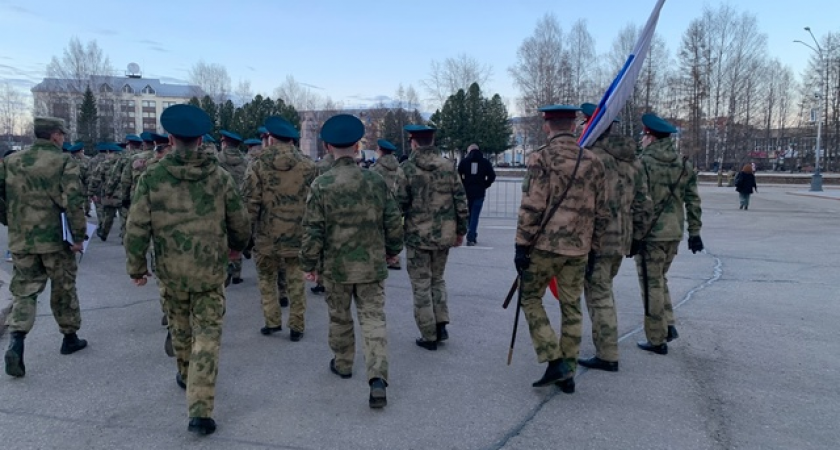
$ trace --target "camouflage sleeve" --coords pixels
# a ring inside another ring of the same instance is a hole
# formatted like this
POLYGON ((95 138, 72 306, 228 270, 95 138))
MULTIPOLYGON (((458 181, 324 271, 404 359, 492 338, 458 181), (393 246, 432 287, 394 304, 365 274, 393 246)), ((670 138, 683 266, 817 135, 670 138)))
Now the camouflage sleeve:
POLYGON ((124 165, 121 173, 117 190, 117 193, 124 202, 130 201, 131 197, 132 174, 132 170, 134 159, 127 164, 124 165))
POLYGON ((412 193, 410 180, 411 174, 411 170, 405 162, 401 165, 403 177, 405 182, 404 187, 401 193, 401 199, 398 195, 397 199, 400 203, 401 210, 404 212, 408 212, 412 202, 412 193))
POLYGON ((469 213, 465 190, 459 176, 456 171, 452 171, 452 180, 451 178, 455 213, 456 213, 456 234, 459 236, 463 236, 467 234, 468 222, 468 215, 469 213))
POLYGON ((397 169, 396 185, 394 191, 394 195, 398 206, 401 210, 406 202, 407 196, 407 179, 405 174, 402 168, 397 169))
POLYGON ((225 216, 228 238, 228 246, 231 250, 238 251, 244 250, 247 246, 251 238, 251 224, 248 216, 248 212, 245 206, 241 195, 232 176, 224 172, 225 182, 225 201, 226 205, 225 210, 225 216))
POLYGON ((326 226, 321 196, 319 186, 314 182, 306 201, 306 208, 302 223, 303 229, 303 233, 299 255, 299 259, 301 270, 305 272, 312 272, 318 267, 320 258, 324 245, 324 241, 326 234, 326 226))
POLYGON ((601 160, 597 158, 593 158, 592 162, 593 170, 593 183, 595 190, 595 200, 594 204, 595 208, 594 226, 591 249, 597 254, 600 254, 602 240, 607 228, 611 215, 608 202, 605 168, 601 160))
POLYGON ((539 229, 546 210, 550 192, 550 180, 549 175, 542 164, 541 158, 535 152, 529 159, 527 172, 523 180, 522 191, 522 197, 518 215, 518 220, 515 244, 528 246, 533 245, 536 234, 539 229))
POLYGON ((384 216, 385 248, 387 256, 393 256, 397 255, 402 251, 404 243, 402 216, 396 198, 388 189, 383 181, 383 185, 386 190, 386 199, 384 211, 384 216))
POLYGON ((6 194, 6 179, 5 166, 4 162, 0 159, 0 222, 4 225, 8 225, 7 211, 6 194))
POLYGON ((644 177, 644 172, 639 161, 637 160, 632 164, 636 170, 634 177, 634 197, 631 207, 631 211, 633 223, 633 239, 638 240, 644 239, 646 232, 650 228, 653 214, 653 204, 648 192, 644 177))
POLYGON ((130 277, 134 279, 141 278, 148 272, 146 256, 151 236, 151 204, 147 176, 143 175, 138 180, 134 200, 130 208, 126 225, 125 248, 127 259, 127 271, 130 277))
POLYGON ((65 210, 75 241, 79 243, 83 242, 86 232, 86 220, 84 210, 84 198, 82 190, 79 164, 68 157, 65 161, 60 181, 61 205, 65 210))
POLYGON ((103 194, 107 196, 114 197, 117 193, 122 172, 124 166, 121 159, 111 167, 109 173, 105 174, 104 179, 103 194))
POLYGON ((702 224, 701 219, 701 200, 698 192, 697 183, 697 177, 693 167, 689 164, 686 170, 689 174, 685 189, 684 198, 689 236, 699 236, 702 224))
POLYGON ((253 233, 258 222, 262 204, 262 191, 261 182, 259 177, 255 170, 255 164, 249 164, 245 174, 242 186, 242 196, 247 208, 248 214, 250 218, 253 233))
POLYGON ((87 193, 88 196, 94 196, 98 195, 98 191, 101 185, 101 179, 100 168, 103 163, 101 160, 98 164, 94 165, 92 169, 89 174, 88 192, 87 193))

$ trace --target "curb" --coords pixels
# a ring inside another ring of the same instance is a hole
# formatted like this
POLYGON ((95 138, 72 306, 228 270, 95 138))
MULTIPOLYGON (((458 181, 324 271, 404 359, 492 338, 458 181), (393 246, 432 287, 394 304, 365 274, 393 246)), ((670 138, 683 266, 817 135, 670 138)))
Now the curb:
POLYGON ((818 198, 830 200, 836 200, 834 201, 840 200, 840 198, 838 197, 827 196, 825 195, 814 194, 795 192, 786 192, 787 195, 799 196, 803 197, 818 198))

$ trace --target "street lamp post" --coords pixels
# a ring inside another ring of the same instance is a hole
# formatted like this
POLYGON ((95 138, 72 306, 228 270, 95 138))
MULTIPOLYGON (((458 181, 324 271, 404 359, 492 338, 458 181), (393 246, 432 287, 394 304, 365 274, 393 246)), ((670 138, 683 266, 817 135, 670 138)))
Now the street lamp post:
MULTIPOLYGON (((822 115, 818 106, 816 118, 818 124, 817 133, 815 155, 815 164, 814 173, 812 177, 810 191, 815 192, 819 192, 823 191, 822 186, 822 177, 820 171, 820 157, 821 145, 822 123, 822 115)), ((813 51, 818 55, 819 61, 821 84, 822 92, 818 92, 815 96, 818 101, 822 98, 820 97, 827 94, 827 77, 824 76, 823 71, 824 60, 823 51, 817 40, 809 27, 803 29, 808 32, 815 44, 816 48, 807 43, 796 39, 794 42, 804 45, 813 51)))

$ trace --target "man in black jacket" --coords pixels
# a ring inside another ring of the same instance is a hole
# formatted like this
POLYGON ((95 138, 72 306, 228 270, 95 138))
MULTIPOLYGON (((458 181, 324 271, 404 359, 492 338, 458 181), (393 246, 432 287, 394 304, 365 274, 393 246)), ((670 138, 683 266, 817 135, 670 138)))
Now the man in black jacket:
POLYGON ((490 162, 482 155, 477 144, 471 144, 468 148, 468 154, 460 163, 458 167, 458 171, 465 189, 468 201, 469 215, 469 225, 467 237, 467 246, 472 246, 476 245, 477 239, 477 229, 479 217, 483 204, 486 189, 490 187, 494 181, 496 177, 494 170, 490 162))

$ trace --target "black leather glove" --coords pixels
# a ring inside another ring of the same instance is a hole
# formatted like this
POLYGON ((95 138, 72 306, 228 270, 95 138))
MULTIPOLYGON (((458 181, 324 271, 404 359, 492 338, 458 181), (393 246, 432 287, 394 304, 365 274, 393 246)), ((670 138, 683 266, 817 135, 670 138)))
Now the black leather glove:
POLYGON ((587 265, 585 271, 585 277, 587 280, 591 280, 597 260, 597 256, 595 252, 591 250, 588 255, 587 265))
POLYGON ((131 203, 129 199, 126 199, 122 201, 122 206, 125 208, 130 208, 131 203))
POLYGON ((521 245, 515 245, 515 254, 514 263, 517 270, 520 273, 525 270, 529 267, 531 262, 530 257, 530 252, 531 248, 529 246, 521 245))
POLYGON ((692 252, 694 254, 703 250, 704 249, 704 245, 700 236, 699 235, 695 236, 689 236, 688 241, 688 247, 692 252))
POLYGON ((630 252, 627 256, 627 258, 631 258, 644 251, 645 247, 645 243, 643 240, 639 240, 633 239, 631 245, 630 252))

